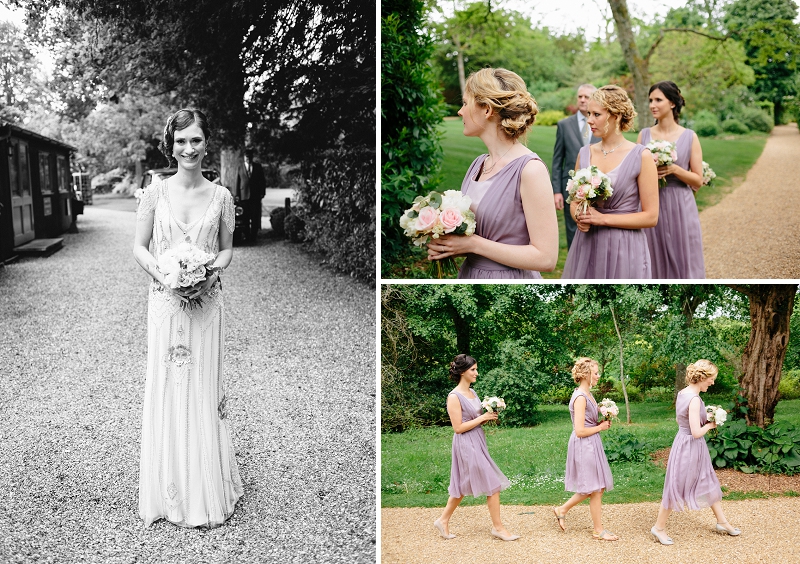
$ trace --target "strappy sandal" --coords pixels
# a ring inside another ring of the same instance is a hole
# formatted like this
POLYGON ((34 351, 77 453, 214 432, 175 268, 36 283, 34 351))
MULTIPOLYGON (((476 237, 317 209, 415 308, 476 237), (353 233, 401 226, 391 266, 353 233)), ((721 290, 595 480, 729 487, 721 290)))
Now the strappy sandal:
POLYGON ((614 541, 619 540, 619 537, 612 532, 605 529, 600 532, 593 531, 592 535, 595 540, 614 541), (612 536, 617 538, 606 538, 606 536, 612 536))
POLYGON ((565 527, 565 523, 564 523, 566 515, 564 514, 559 515, 557 508, 553 508, 553 511, 558 524, 562 531, 566 531, 565 527))

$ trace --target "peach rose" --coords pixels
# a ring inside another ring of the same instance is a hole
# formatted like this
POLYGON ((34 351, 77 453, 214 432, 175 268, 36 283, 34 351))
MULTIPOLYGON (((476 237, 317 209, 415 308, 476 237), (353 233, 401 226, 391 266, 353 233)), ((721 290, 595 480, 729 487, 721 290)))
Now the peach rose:
POLYGON ((600 177, 596 176, 592 176, 591 179, 591 184, 594 188, 599 187, 602 181, 600 177))
POLYGON ((444 233, 450 233, 456 229, 463 221, 463 217, 459 209, 453 207, 442 210, 440 217, 440 221, 444 227, 444 233))
POLYGON ((430 206, 425 206, 419 213, 416 223, 416 231, 423 232, 430 230, 437 222, 439 215, 438 211, 430 206))

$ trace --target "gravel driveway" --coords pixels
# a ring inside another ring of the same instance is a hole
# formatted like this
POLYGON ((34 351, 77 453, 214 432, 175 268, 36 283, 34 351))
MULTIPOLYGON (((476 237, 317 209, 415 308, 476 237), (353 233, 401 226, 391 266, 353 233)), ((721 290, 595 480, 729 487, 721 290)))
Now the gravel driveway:
POLYGON ((748 173, 745 181, 718 204, 702 211, 700 215, 707 278, 734 278, 759 279, 800 278, 800 246, 796 244, 800 233, 800 192, 796 188, 798 182, 793 173, 793 168, 800 158, 800 133, 796 124, 775 127, 760 157, 748 173))
POLYGON ((228 524, 212 530, 184 529, 162 521, 145 530, 138 516, 138 465, 146 350, 146 294, 148 278, 132 258, 135 213, 89 206, 79 220, 80 233, 65 235, 65 248, 49 258, 22 259, 0 270, 0 362, 4 378, 0 391, 0 562, 375 562, 375 291, 324 269, 292 244, 263 239, 254 247, 235 248, 233 261, 225 276, 227 325, 225 373, 229 414, 245 492, 228 524))
POLYGON ((491 523, 486 506, 459 507, 450 522, 450 532, 457 535, 455 539, 446 540, 439 537, 432 524, 441 514, 442 508, 385 508, 381 510, 381 551, 383 564, 470 564, 476 562, 502 563, 585 564, 593 562, 651 564, 731 563, 752 564, 784 564, 800 562, 800 497, 723 502, 723 508, 730 522, 744 531, 740 537, 723 536, 713 532, 715 519, 710 509, 671 514, 667 531, 676 543, 670 547, 654 543, 649 531, 658 513, 658 503, 603 505, 604 526, 621 537, 617 542, 603 542, 591 539, 592 525, 587 501, 576 507, 567 515, 566 534, 558 528, 551 508, 538 506, 501 506, 501 516, 506 529, 523 537, 517 541, 503 542, 490 536, 491 523))

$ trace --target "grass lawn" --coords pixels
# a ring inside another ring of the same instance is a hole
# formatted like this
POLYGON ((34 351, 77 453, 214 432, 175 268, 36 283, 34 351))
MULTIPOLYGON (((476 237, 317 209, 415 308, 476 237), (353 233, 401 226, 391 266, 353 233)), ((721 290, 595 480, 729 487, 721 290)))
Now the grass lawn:
MULTIPOLYGON (((501 494, 503 503, 529 505, 560 504, 571 495, 563 490, 567 443, 572 430, 567 406, 561 405, 540 406, 543 422, 536 427, 520 428, 486 428, 488 446, 492 457, 513 484, 501 494)), ((381 435, 381 503, 383 507, 443 507, 447 501, 451 459, 452 428, 448 427, 415 430, 402 433, 381 435)), ((604 503, 630 503, 660 500, 666 471, 649 461, 644 463, 612 463, 615 489, 604 495, 604 503)), ((670 403, 631 403, 631 426, 615 423, 611 430, 603 433, 604 438, 624 428, 646 442, 650 452, 671 446, 677 429, 674 412, 670 403)), ((800 426, 800 400, 780 401, 776 411, 776 420, 800 426)), ((485 498, 465 497, 462 504, 472 505, 485 503, 485 498)), ((624 406, 620 404, 621 420, 625 421, 624 406)))
MULTIPOLYGON (((768 135, 761 133, 752 133, 744 136, 721 136, 717 138, 701 138, 704 160, 709 163, 717 175, 714 186, 701 188, 696 195, 699 211, 717 203, 738 185, 761 154, 768 135)), ((478 137, 464 137, 461 118, 444 120, 442 145, 444 150, 444 157, 442 167, 443 182, 439 189, 460 189, 465 174, 472 161, 487 150, 478 137)), ((540 156, 550 170, 556 133, 556 126, 533 126, 527 137, 527 146, 540 156)), ((398 267, 391 277, 414 278, 428 278, 425 254, 420 252, 414 265, 408 264, 398 267)), ((553 272, 541 274, 545 279, 560 279, 567 253, 563 214, 560 210, 558 216, 560 238, 559 257, 556 268, 553 272)), ((636 141, 638 133, 631 132, 624 135, 631 141, 636 141)))

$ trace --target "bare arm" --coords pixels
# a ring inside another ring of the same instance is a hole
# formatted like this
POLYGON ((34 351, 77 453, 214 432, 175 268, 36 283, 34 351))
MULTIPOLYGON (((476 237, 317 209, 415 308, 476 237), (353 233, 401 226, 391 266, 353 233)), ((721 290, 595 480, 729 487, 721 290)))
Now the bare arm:
POLYGON ((610 421, 604 421, 593 427, 585 427, 585 420, 586 398, 581 395, 576 398, 573 405, 574 415, 574 431, 579 438, 585 438, 610 428, 610 421))
POLYGON ((152 236, 154 215, 154 211, 151 211, 148 215, 137 219, 135 236, 133 250, 134 257, 137 263, 155 280, 163 284, 164 280, 164 276, 158 271, 156 260, 149 251, 149 247, 152 236))
POLYGON ((700 409, 701 402, 699 397, 696 396, 690 400, 689 409, 689 421, 691 433, 694 438, 701 438, 710 430, 718 426, 713 422, 708 422, 704 425, 701 426, 700 409))
POLYGON ((495 420, 499 417, 496 412, 488 412, 483 414, 477 418, 466 422, 462 422, 462 411, 459 399, 454 394, 448 395, 447 408, 451 423, 456 434, 460 434, 468 431, 482 424, 487 421, 495 420))

